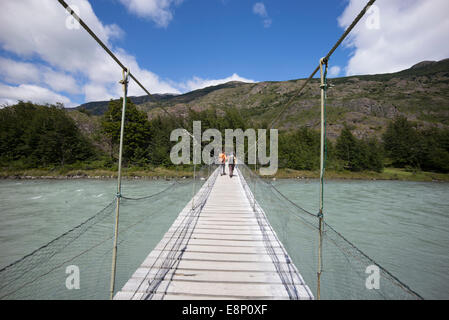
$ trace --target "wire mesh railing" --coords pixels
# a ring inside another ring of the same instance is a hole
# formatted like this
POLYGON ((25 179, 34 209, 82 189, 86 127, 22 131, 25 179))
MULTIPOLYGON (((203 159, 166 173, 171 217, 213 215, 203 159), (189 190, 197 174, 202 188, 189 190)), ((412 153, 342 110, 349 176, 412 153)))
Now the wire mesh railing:
MULTIPOLYGON (((392 299, 396 300, 407 299, 421 299, 423 298, 396 277, 363 252, 330 225, 324 222, 322 246, 322 272, 320 282, 321 290, 321 299, 392 299), (373 270, 378 273, 378 286, 374 283, 373 270)), ((319 223, 318 214, 306 210, 287 197, 273 185, 258 176, 245 164, 239 163, 238 168, 245 179, 257 202, 263 209, 271 225, 276 232, 283 245, 307 284, 315 294, 318 286, 317 273, 318 265, 319 223)))
MULTIPOLYGON (((110 203, 90 218, 19 260, 0 270, 0 299, 108 299, 114 219, 115 200, 111 199, 110 203), (79 289, 68 289, 67 282, 69 278, 68 269, 72 265, 79 269, 79 289)), ((117 268, 117 292, 121 288, 160 240, 192 196, 192 184, 195 184, 194 190, 200 190, 204 183, 214 184, 207 179, 216 172, 205 166, 196 172, 197 180, 189 179, 183 182, 175 181, 168 185, 164 184, 159 191, 147 196, 140 197, 122 196, 121 209, 121 220, 119 230, 117 268)), ((323 271, 321 279, 321 299, 421 299, 421 296, 359 249, 329 224, 324 223, 323 242, 323 271), (380 279, 379 288, 368 288, 369 275, 366 270, 373 267, 378 269, 380 279)), ((239 163, 238 168, 257 203, 263 210, 270 224, 306 283, 313 290, 317 287, 318 243, 318 215, 306 210, 287 197, 272 184, 262 179, 247 166, 239 163)), ((204 203, 208 193, 197 194, 196 205, 192 208, 190 218, 194 223, 197 209, 204 203)), ((178 259, 166 259, 171 263, 178 259)), ((151 298, 151 289, 147 296, 151 298)))
MULTIPOLYGON (((24 257, 0 270, 0 299, 109 299, 111 257, 113 245, 115 214, 115 199, 111 199, 110 203, 91 217, 70 230, 24 257), (79 288, 70 285, 73 266, 79 271, 79 288)), ((156 245, 184 207, 192 197, 192 185, 198 190, 213 171, 206 166, 196 171, 196 179, 187 179, 182 182, 175 181, 169 184, 162 184, 160 190, 150 195, 141 197, 122 195, 120 207, 121 214, 118 237, 118 246, 116 284, 116 292, 122 287, 149 253, 156 245)))

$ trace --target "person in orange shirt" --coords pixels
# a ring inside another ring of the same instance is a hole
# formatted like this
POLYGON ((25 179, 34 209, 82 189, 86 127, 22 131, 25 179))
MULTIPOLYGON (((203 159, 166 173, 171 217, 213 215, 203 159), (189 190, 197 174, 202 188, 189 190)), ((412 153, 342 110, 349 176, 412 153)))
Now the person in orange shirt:
POLYGON ((226 175, 225 171, 226 155, 224 152, 224 150, 222 150, 222 151, 219 155, 219 160, 221 161, 222 173, 221 175, 226 175))

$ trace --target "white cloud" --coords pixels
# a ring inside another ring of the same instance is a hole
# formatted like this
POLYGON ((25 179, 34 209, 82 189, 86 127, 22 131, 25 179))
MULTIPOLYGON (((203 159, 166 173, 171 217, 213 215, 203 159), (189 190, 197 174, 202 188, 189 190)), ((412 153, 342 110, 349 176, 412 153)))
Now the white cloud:
MULTIPOLYGON (((3 49, 12 53, 24 60, 38 58, 42 63, 34 63, 20 62, 9 59, 0 61, 1 74, 6 74, 2 80, 14 84, 29 84, 40 85, 45 82, 52 90, 75 93, 84 91, 86 101, 99 100, 105 97, 116 97, 121 95, 121 88, 118 82, 122 76, 120 68, 88 34, 82 29, 72 29, 66 28, 66 20, 71 18, 57 1, 51 0, 23 0, 19 1, 0 1, 0 45, 3 49), (92 86, 92 89, 86 89, 86 83, 92 86), (75 78, 82 79, 77 81, 82 83, 76 83, 75 78)), ((139 67, 135 58, 119 48, 115 48, 110 41, 124 34, 117 25, 104 25, 96 16, 87 0, 72 0, 70 4, 79 8, 80 16, 107 46, 111 48, 139 79, 152 93, 180 92, 166 81, 162 80, 156 75, 139 67)), ((144 92, 136 90, 134 85, 130 85, 130 93, 143 95, 144 92)))
POLYGON ((63 72, 59 72, 55 71, 50 68, 45 68, 46 70, 42 73, 43 80, 50 88, 56 91, 61 91, 73 94, 77 94, 80 93, 80 89, 75 79, 71 76, 63 72))
POLYGON ((173 18, 173 7, 181 4, 183 0, 119 0, 130 12, 135 14, 140 17, 148 18, 155 22, 157 26, 166 28, 173 18))
POLYGON ((229 77, 221 79, 212 80, 208 79, 203 79, 199 77, 192 77, 194 78, 188 81, 183 84, 179 84, 180 88, 184 91, 191 91, 211 86, 215 86, 221 84, 232 81, 237 81, 249 83, 254 83, 255 81, 253 80, 244 78, 239 76, 239 75, 235 73, 229 77))
POLYGON ((332 66, 329 70, 329 74, 331 77, 335 77, 339 75, 341 71, 341 68, 338 66, 332 66))
POLYGON ((1 74, 0 74, 4 81, 15 84, 28 83, 34 83, 39 82, 40 75, 39 74, 39 69, 31 63, 18 62, 7 58, 0 57, 0 66, 1 74))
MULTIPOLYGON (((31 100, 41 103, 61 102, 73 106, 71 99, 63 95, 84 95, 84 102, 116 98, 122 95, 122 88, 118 81, 122 78, 122 70, 83 29, 66 29, 66 21, 71 18, 56 0, 22 0, 20 1, 0 1, 0 47, 15 56, 14 60, 0 57, 0 83, 3 82, 0 101, 31 100)), ((104 25, 96 16, 87 0, 71 0, 70 4, 78 7, 80 16, 98 36, 116 55, 151 93, 179 93, 233 80, 252 82, 235 74, 225 79, 212 80, 195 77, 186 82, 178 83, 169 79, 162 79, 156 74, 140 66, 135 57, 124 50, 113 46, 113 40, 125 34, 117 25, 104 25)), ((145 93, 131 79, 129 89, 129 95, 144 95, 145 93)))
POLYGON ((111 94, 109 89, 107 86, 93 82, 88 82, 90 83, 86 83, 83 87, 83 92, 85 96, 85 100, 90 102, 95 101, 103 101, 113 99, 118 97, 120 95, 115 95, 111 94))
POLYGON ((263 18, 264 27, 266 28, 270 27, 272 23, 272 19, 268 16, 268 13, 265 6, 262 2, 257 2, 259 3, 255 3, 253 7, 253 13, 263 18))
POLYGON ((255 3, 253 7, 253 13, 258 15, 262 17, 266 17, 268 16, 266 8, 264 4, 259 2, 260 3, 255 3))
MULTIPOLYGON (((378 0, 375 7, 369 11, 352 32, 345 44, 349 47, 354 49, 353 53, 346 68, 346 75, 384 73, 396 72, 410 67, 418 62, 425 60, 439 60, 449 57, 449 42, 445 40, 449 32, 449 1, 443 0, 422 1, 418 0, 378 0)), ((364 0, 350 0, 342 15, 338 19, 339 25, 346 29, 367 2, 364 0)))
POLYGON ((45 84, 55 91, 63 91, 69 93, 79 93, 80 91, 78 86, 74 78, 66 73, 54 71, 53 69, 39 64, 35 64, 27 62, 16 61, 11 59, 0 57, 0 69, 1 71, 0 76, 4 82, 12 84, 45 84))
POLYGON ((41 87, 33 85, 23 84, 16 86, 11 86, 3 84, 0 84, 0 105, 7 104, 13 104, 19 100, 28 101, 45 104, 47 103, 54 104, 58 102, 65 104, 66 107, 72 107, 77 106, 66 97, 58 94, 46 88, 41 87))
MULTIPOLYGON (((162 80, 159 76, 152 72, 148 70, 143 69, 139 66, 135 57, 126 53, 124 50, 119 49, 117 52, 117 57, 124 62, 125 65, 130 68, 130 70, 135 77, 152 93, 180 93, 179 89, 177 89, 176 83, 168 80, 166 81, 162 80)), ((129 87, 129 95, 141 95, 145 94, 141 88, 133 81, 131 79, 129 87)), ((120 86, 117 92, 118 94, 122 94, 122 87, 120 86)))
POLYGON ((269 19, 265 19, 263 20, 264 26, 265 28, 269 28, 270 27, 272 23, 272 19, 271 19, 267 18, 269 19))

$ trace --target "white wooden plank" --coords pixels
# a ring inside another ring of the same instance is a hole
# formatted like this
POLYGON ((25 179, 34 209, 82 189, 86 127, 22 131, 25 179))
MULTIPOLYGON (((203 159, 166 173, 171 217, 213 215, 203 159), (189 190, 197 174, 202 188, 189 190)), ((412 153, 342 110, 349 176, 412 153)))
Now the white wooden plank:
MULTIPOLYGON (((281 284, 282 282, 278 272, 256 272, 252 273, 241 271, 234 271, 230 272, 226 271, 222 271, 179 269, 174 270, 170 270, 165 278, 169 277, 178 280, 190 281, 209 282, 224 282, 247 283, 272 283, 281 284)), ((137 269, 131 278, 138 282, 142 282, 145 280, 150 280, 157 278, 158 269, 141 268, 143 267, 137 269)), ((288 283, 293 284, 304 285, 303 279, 296 274, 289 275, 291 274, 284 273, 285 278, 288 278, 288 283)))
MULTIPOLYGON (((152 292, 173 294, 174 293, 186 295, 192 294, 196 295, 200 294, 210 296, 218 295, 221 296, 229 296, 238 297, 243 299, 247 299, 251 297, 268 297, 272 296, 283 297, 285 300, 289 298, 288 294, 283 284, 263 283, 235 283, 229 282, 225 283, 197 282, 173 280, 170 281, 164 280, 152 292)), ((122 291, 145 293, 150 293, 147 292, 149 284, 146 282, 141 283, 138 279, 131 278, 129 282, 124 286, 122 291), (138 291, 134 291, 136 287, 138 291)), ((303 298, 308 297, 307 289, 300 285, 296 285, 295 287, 303 298)))
POLYGON ((290 299, 286 288, 296 288, 300 299, 311 299, 313 295, 294 265, 286 258, 284 249, 262 211, 254 212, 244 190, 241 177, 231 179, 227 176, 218 176, 214 184, 207 180, 194 198, 195 204, 201 198, 201 194, 207 190, 208 183, 213 187, 201 212, 191 212, 192 199, 184 208, 156 247, 148 256, 125 285, 116 295, 115 299, 144 299, 150 282, 159 284, 151 299, 290 299), (266 249, 268 245, 276 256, 276 265, 266 249))

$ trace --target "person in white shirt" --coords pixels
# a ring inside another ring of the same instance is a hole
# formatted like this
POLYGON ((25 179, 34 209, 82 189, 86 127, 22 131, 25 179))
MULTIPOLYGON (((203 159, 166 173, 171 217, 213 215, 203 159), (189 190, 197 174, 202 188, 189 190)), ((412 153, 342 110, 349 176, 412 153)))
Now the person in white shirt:
POLYGON ((231 153, 228 158, 229 173, 230 177, 231 178, 232 178, 234 169, 236 164, 236 158, 234 154, 235 153, 231 153))

